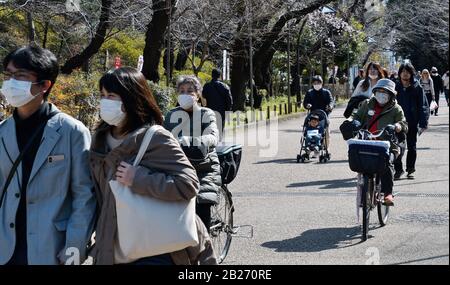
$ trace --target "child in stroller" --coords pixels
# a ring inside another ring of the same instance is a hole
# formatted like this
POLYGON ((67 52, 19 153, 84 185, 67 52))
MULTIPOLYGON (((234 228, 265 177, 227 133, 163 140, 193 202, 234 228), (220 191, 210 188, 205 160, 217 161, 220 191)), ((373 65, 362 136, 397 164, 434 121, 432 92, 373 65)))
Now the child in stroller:
POLYGON ((305 136, 306 148, 307 152, 314 152, 315 156, 317 156, 322 145, 321 143, 324 132, 323 128, 320 124, 320 119, 319 115, 315 114, 311 114, 308 124, 306 128, 306 138, 305 136))
POLYGON ((324 111, 320 110, 316 110, 309 113, 305 119, 303 133, 301 141, 301 146, 300 153, 297 157, 297 162, 304 162, 311 159, 319 156, 319 161, 324 163, 330 160, 330 156, 327 149, 325 141, 326 139, 325 132, 328 125, 328 116, 324 111))

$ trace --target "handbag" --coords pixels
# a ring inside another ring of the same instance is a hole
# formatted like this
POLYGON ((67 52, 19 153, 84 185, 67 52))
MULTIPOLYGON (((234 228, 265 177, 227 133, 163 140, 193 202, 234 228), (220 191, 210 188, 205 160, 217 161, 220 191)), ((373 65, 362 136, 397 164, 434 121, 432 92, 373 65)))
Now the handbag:
POLYGON ((432 100, 430 104, 430 111, 433 111, 437 109, 438 107, 438 106, 435 100, 432 100))
MULTIPOLYGON (((195 209, 196 200, 195 197, 188 201, 165 201, 158 199, 133 193, 128 187, 112 179, 109 183, 116 202, 117 225, 117 229, 118 238, 115 245, 115 263, 129 263, 144 257, 154 256, 177 251, 188 247, 198 245, 198 240, 197 229, 195 219, 196 214, 195 209)), ((133 166, 138 166, 147 149, 150 142, 155 132, 163 127, 155 125, 147 130, 134 163, 133 166)))

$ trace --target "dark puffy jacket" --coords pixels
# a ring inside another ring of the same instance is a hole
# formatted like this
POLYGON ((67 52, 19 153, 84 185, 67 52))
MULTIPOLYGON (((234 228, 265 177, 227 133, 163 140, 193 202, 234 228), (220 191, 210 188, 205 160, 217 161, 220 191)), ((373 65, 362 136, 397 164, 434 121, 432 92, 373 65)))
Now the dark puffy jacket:
POLYGON ((213 80, 206 84, 203 89, 202 96, 206 99, 207 103, 207 107, 211 109, 220 113, 224 119, 225 111, 231 111, 233 102, 231 93, 229 87, 225 84, 217 80, 213 80))
POLYGON ((221 184, 220 164, 216 150, 216 147, 219 141, 219 133, 216 122, 215 112, 208 108, 201 107, 195 112, 200 112, 201 116, 197 117, 197 114, 187 112, 180 107, 177 107, 169 112, 166 116, 164 126, 167 130, 171 131, 175 138, 180 138, 184 136, 189 138, 190 146, 181 146, 192 165, 196 170, 200 183, 200 189, 197 198, 197 203, 218 203, 218 190, 221 184), (197 129, 201 124, 201 130, 197 129))
POLYGON ((334 100, 330 91, 326 89, 322 88, 321 90, 317 91, 313 89, 309 90, 306 95, 303 102, 303 105, 306 109, 308 104, 312 104, 311 110, 317 110, 319 109, 324 111, 328 114, 332 111, 325 108, 330 105, 331 109, 334 107, 334 100))
POLYGON ((367 99, 367 97, 363 95, 359 95, 357 96, 351 97, 349 101, 345 111, 344 112, 344 117, 347 118, 348 118, 353 114, 354 110, 359 108, 361 103, 367 99))
POLYGON ((402 107, 407 121, 410 128, 418 127, 417 125, 421 128, 426 128, 428 125, 428 121, 430 113, 429 109, 428 102, 422 88, 416 79, 413 84, 406 88, 405 89, 400 81, 396 82, 397 100, 398 104, 402 107))

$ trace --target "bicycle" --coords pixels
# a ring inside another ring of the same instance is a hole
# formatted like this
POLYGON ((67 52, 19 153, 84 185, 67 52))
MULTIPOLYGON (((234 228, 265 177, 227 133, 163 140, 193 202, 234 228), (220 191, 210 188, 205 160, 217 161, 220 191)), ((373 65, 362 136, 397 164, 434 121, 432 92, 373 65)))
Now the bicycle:
POLYGON ((388 165, 389 160, 393 161, 393 155, 389 151, 391 143, 397 143, 396 135, 393 130, 394 126, 389 125, 377 134, 372 134, 367 130, 358 130, 358 139, 352 139, 348 141, 349 147, 349 161, 350 167, 353 171, 357 172, 362 181, 358 181, 361 185, 361 204, 363 213, 362 218, 363 222, 362 227, 362 240, 366 241, 368 237, 370 218, 370 212, 376 208, 379 222, 381 227, 385 226, 388 222, 389 216, 389 206, 384 203, 384 195, 381 190, 381 184, 379 174, 383 172, 388 165), (389 141, 375 141, 384 136, 389 137, 389 141))
POLYGON ((221 171, 222 184, 218 192, 218 202, 211 209, 211 225, 209 230, 214 250, 218 254, 217 259, 219 264, 223 262, 229 251, 233 235, 236 234, 237 230, 233 222, 234 204, 233 206, 232 194, 229 190, 227 185, 232 182, 236 176, 239 168, 242 152, 242 145, 225 144, 221 144, 215 148, 219 158, 221 171))

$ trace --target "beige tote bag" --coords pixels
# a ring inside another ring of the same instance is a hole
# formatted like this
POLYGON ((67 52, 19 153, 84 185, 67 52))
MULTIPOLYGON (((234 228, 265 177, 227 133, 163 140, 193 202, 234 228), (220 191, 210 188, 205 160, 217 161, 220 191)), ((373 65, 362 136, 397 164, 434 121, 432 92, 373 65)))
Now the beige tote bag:
MULTIPOLYGON (((116 203, 118 234, 118 239, 115 246, 115 263, 119 264, 124 263, 129 263, 144 257, 148 257, 176 251, 198 244, 197 228, 195 221, 195 197, 188 201, 165 201, 146 196, 135 194, 127 187, 112 179, 109 183, 114 196, 116 203)), ((137 156, 133 165, 138 166, 147 149, 154 134, 159 129, 164 129, 158 125, 154 125, 148 129, 141 145, 137 156)))

